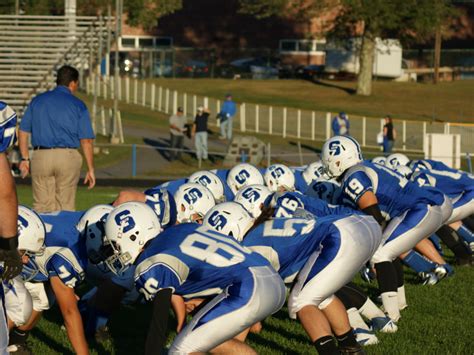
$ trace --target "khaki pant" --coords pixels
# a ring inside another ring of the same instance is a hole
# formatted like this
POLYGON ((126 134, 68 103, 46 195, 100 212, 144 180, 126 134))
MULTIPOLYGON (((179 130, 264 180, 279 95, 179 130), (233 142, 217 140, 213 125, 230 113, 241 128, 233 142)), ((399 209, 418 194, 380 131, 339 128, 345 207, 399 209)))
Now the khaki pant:
POLYGON ((75 200, 77 185, 79 180, 82 163, 82 157, 76 149, 47 149, 47 150, 35 150, 31 161, 31 169, 33 196, 34 202, 33 208, 38 212, 49 212, 63 210, 75 211, 75 200))

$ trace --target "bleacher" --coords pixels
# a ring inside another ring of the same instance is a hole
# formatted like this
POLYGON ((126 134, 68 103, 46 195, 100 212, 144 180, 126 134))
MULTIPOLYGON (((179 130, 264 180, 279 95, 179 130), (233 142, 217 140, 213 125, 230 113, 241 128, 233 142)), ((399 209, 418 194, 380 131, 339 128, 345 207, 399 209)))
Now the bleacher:
POLYGON ((102 17, 78 16, 74 17, 60 16, 28 16, 0 15, 0 100, 7 102, 21 115, 26 106, 35 95, 55 86, 55 72, 61 65, 68 64, 75 66, 80 73, 82 84, 85 84, 84 78, 88 75, 98 72, 98 67, 113 39, 112 26, 112 21, 102 17))

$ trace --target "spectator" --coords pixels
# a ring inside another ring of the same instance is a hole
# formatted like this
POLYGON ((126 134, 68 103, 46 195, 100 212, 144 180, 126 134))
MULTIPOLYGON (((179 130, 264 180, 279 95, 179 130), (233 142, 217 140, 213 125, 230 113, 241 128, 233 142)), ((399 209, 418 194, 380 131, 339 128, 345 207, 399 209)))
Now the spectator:
POLYGON ((192 135, 195 139, 196 154, 198 160, 208 160, 208 148, 207 144, 208 140, 208 127, 207 125, 210 112, 207 108, 199 107, 196 114, 192 129, 192 135))
POLYGON ((171 150, 169 155, 170 161, 177 159, 181 159, 181 151, 184 145, 184 133, 186 130, 185 126, 186 122, 186 118, 183 113, 183 109, 179 106, 176 113, 169 118, 170 128, 170 146, 171 150))
POLYGON ((78 149, 81 145, 88 169, 84 181, 91 190, 95 185, 95 177, 93 161, 93 141, 95 137, 86 105, 73 95, 77 90, 79 74, 75 68, 66 65, 60 68, 57 73, 56 88, 52 90, 37 96, 31 101, 21 121, 19 133, 19 144, 21 156, 20 168, 23 178, 30 172, 29 143, 30 134, 34 153, 31 160, 31 169, 34 209, 39 212, 48 212, 62 210, 75 210, 75 197, 83 159, 78 149))
POLYGON ((220 123, 221 135, 218 139, 225 139, 232 140, 232 134, 233 118, 236 113, 236 104, 232 100, 232 94, 226 94, 226 98, 219 114, 220 119, 220 123))
POLYGON ((336 135, 349 135, 349 126, 350 128, 349 120, 347 116, 344 112, 340 112, 338 115, 333 118, 332 123, 333 134, 336 135))
POLYGON ((396 129, 394 128, 391 116, 387 115, 385 118, 385 124, 383 128, 383 151, 385 155, 389 155, 392 151, 396 138, 396 129))

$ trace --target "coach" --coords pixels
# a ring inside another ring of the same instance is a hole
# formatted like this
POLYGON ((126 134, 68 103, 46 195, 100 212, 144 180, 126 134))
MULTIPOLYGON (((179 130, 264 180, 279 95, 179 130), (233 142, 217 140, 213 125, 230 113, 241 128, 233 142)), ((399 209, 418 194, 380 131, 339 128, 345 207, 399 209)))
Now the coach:
POLYGON ((31 162, 31 169, 34 209, 39 212, 48 212, 60 210, 75 210, 75 197, 82 164, 82 157, 78 150, 81 145, 88 169, 84 182, 91 189, 95 184, 95 178, 93 162, 93 141, 95 137, 86 105, 73 95, 77 89, 79 73, 76 69, 70 66, 62 66, 57 73, 57 88, 35 97, 29 105, 20 124, 19 143, 22 160, 20 164, 20 169, 24 178, 30 171, 30 163, 28 146, 29 135, 34 150, 31 162))

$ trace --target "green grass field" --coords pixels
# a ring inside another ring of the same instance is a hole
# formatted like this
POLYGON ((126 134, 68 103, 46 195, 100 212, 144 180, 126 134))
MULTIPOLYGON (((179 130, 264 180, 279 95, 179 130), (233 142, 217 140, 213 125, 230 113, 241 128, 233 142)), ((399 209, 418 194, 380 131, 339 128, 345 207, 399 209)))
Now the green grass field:
POLYGON ((400 83, 388 81, 373 81, 373 95, 369 97, 362 97, 353 94, 357 82, 331 81, 322 81, 318 84, 302 80, 237 80, 215 79, 153 79, 148 81, 164 88, 195 94, 223 99, 225 93, 231 92, 237 102, 245 102, 298 108, 326 112, 337 112, 344 111, 354 115, 361 115, 371 117, 383 117, 387 114, 391 114, 395 119, 416 119, 474 123, 474 105, 472 100, 474 89, 474 80, 468 80, 452 82, 443 82, 436 85, 419 83, 400 83))
MULTIPOLYGON (((474 340, 471 332, 474 327, 473 268, 457 267, 454 277, 444 280, 436 286, 423 286, 415 282, 414 273, 406 271, 407 293, 409 307, 403 311, 397 334, 378 334, 380 344, 366 348, 368 354, 473 354, 474 340)), ((105 344, 90 343, 92 354, 141 354, 147 330, 150 312, 150 305, 125 306, 112 317, 110 324, 113 341, 105 344)), ((300 354, 315 353, 299 323, 289 320, 285 308, 264 322, 263 331, 257 335, 250 335, 249 342, 260 354, 300 354)), ((57 306, 47 312, 32 333, 28 342, 34 354, 70 354, 72 350, 65 331, 61 329, 62 321, 57 306)), ((85 209, 95 204, 110 202, 119 190, 118 188, 106 188, 100 187, 90 191, 84 188, 79 188, 77 198, 77 209, 85 209)), ((31 189, 26 186, 17 186, 20 203, 28 205, 32 204, 31 189)), ((374 284, 365 284, 357 280, 362 287, 368 290, 369 294, 375 295, 376 290, 374 284)), ((84 292, 88 286, 84 285, 79 288, 78 294, 84 292)), ((172 331, 168 340, 171 341, 174 334, 172 331)), ((169 325, 174 328, 174 320, 169 325)))

